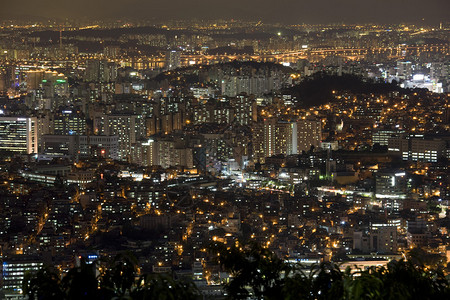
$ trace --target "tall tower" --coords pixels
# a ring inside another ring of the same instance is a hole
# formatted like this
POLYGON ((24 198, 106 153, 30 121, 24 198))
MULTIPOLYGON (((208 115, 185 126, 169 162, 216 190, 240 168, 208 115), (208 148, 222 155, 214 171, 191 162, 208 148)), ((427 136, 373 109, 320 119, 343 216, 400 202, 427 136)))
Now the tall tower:
POLYGON ((60 35, 59 42, 60 50, 62 50, 62 29, 60 29, 60 35))

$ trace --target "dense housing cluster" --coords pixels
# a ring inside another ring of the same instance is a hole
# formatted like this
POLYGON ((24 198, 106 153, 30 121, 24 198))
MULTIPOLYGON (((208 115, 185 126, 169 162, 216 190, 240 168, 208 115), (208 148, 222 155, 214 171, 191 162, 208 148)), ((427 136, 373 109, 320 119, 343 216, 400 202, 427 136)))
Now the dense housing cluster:
POLYGON ((257 243, 287 264, 301 262, 305 269, 322 262, 340 262, 342 270, 384 266, 407 255, 412 249, 421 248, 434 266, 447 267, 450 193, 448 162, 450 155, 450 95, 449 28, 426 28, 401 25, 321 26, 284 26, 222 21, 212 24, 205 22, 180 22, 132 27, 117 23, 75 24, 35 23, 2 24, 0 30, 0 245, 3 266, 2 289, 9 298, 21 294, 24 274, 48 266, 60 275, 83 263, 92 264, 128 250, 134 253, 140 273, 171 273, 177 278, 190 277, 204 297, 223 297, 231 274, 222 268, 211 248, 211 243, 245 251, 247 244, 257 243), (424 35, 433 40, 417 42, 424 35))

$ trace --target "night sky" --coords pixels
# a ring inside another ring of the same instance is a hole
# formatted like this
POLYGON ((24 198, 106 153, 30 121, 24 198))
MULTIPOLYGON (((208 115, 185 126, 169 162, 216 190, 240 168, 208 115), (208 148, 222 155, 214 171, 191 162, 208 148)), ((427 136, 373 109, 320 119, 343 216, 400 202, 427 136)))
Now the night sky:
POLYGON ((269 22, 298 23, 365 22, 390 23, 409 22, 431 24, 437 24, 441 22, 450 21, 450 0, 315 0, 311 1, 301 0, 159 0, 41 0, 23 0, 19 1, 5 0, 0 0, 0 16, 3 18, 21 16, 39 16, 57 18, 77 18, 83 16, 101 18, 156 18, 160 20, 183 18, 200 18, 209 19, 214 18, 262 20, 269 22))

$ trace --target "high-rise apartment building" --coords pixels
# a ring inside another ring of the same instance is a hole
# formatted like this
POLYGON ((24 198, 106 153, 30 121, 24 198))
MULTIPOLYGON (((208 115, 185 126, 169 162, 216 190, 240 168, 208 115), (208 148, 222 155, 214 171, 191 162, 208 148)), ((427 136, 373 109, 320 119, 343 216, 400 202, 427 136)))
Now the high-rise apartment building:
POLYGON ((249 125, 252 121, 256 121, 257 115, 257 106, 256 102, 253 98, 248 96, 244 94, 245 95, 238 95, 230 101, 233 108, 234 108, 235 120, 238 124, 243 125, 249 125))
POLYGON ((317 149, 320 145, 322 137, 322 125, 320 120, 315 119, 311 118, 312 119, 304 119, 297 121, 297 152, 292 154, 299 153, 299 154, 303 151, 309 151, 312 146, 317 149))
POLYGON ((398 61, 397 64, 397 77, 402 80, 405 80, 409 79, 412 75, 412 63, 409 61, 398 61))
POLYGON ((115 114, 113 115, 105 115, 102 117, 94 120, 94 132, 97 134, 108 135, 106 136, 117 135, 119 138, 119 159, 126 160, 130 158, 132 145, 136 143, 140 138, 146 136, 145 119, 140 115, 115 114))
POLYGON ((91 82, 112 82, 116 80, 117 74, 117 65, 113 62, 109 62, 106 60, 89 60, 86 64, 85 76, 85 80, 91 82))
POLYGON ((253 161, 256 162, 264 163, 266 157, 282 154, 285 155, 298 154, 303 151, 307 151, 311 149, 311 146, 319 147, 321 139, 321 125, 320 121, 311 119, 303 120, 299 120, 295 122, 280 121, 274 117, 263 121, 255 123, 252 128, 253 161))
POLYGON ((190 168, 194 167, 193 156, 193 149, 185 146, 177 141, 170 139, 160 139, 158 140, 150 139, 144 142, 139 142, 133 145, 131 149, 131 161, 137 164, 147 166, 159 166, 166 168, 173 166, 182 166, 190 168))
POLYGON ((264 163, 266 157, 282 154, 292 154, 292 150, 295 148, 296 142, 296 135, 292 133, 296 131, 296 124, 288 122, 280 122, 275 118, 271 118, 258 123, 255 123, 252 129, 253 159, 255 162, 264 163))
POLYGON ((257 95, 261 95, 269 92, 273 90, 277 90, 281 88, 283 81, 280 76, 261 76, 226 76, 222 79, 221 86, 221 90, 222 94, 228 96, 233 97, 239 94, 243 93, 257 95))
POLYGON ((166 52, 166 63, 165 68, 168 70, 172 70, 181 67, 181 52, 173 50, 166 52))

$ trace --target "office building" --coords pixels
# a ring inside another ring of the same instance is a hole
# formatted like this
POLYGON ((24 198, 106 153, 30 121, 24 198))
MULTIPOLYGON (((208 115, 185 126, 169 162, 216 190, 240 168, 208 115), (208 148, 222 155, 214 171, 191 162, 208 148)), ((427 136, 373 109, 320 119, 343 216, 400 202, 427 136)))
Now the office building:
POLYGON ((381 129, 374 131, 372 135, 372 145, 378 144, 381 146, 388 146, 389 139, 391 138, 398 137, 405 132, 403 131, 405 130, 393 129, 381 129))
POLYGON ((1 116, 0 119, 0 150, 16 152, 29 154, 38 152, 38 142, 37 129, 36 127, 37 123, 37 119, 34 117, 29 118, 25 117, 5 117, 1 116))
POLYGON ((38 257, 32 257, 25 255, 15 255, 17 256, 7 257, 3 259, 3 266, 2 277, 3 283, 2 287, 4 291, 21 294, 22 293, 23 281, 26 273, 35 273, 43 267, 43 264, 38 257))
POLYGON ((55 114, 53 122, 53 133, 57 135, 69 135, 76 134, 81 135, 86 133, 86 120, 84 116, 81 112, 74 111, 71 109, 65 109, 55 114))
POLYGON ((373 227, 367 231, 354 231, 353 236, 353 249, 359 251, 363 253, 371 253, 390 254, 397 253, 398 249, 397 236, 397 227, 386 224, 382 224, 386 226, 381 226, 373 227))
POLYGON ((119 137, 116 135, 109 136, 99 135, 93 135, 89 136, 85 135, 43 135, 41 139, 42 141, 40 151, 41 154, 47 155, 53 157, 70 157, 74 158, 99 157, 115 159, 119 159, 119 137))
POLYGON ((401 156, 403 160, 417 161, 430 162, 437 162, 438 160, 446 155, 446 141, 442 139, 436 138, 432 139, 430 138, 426 138, 422 135, 416 135, 408 137, 400 137, 390 138, 388 141, 388 150, 390 154, 401 156))
POLYGON ((376 197, 381 198, 404 198, 406 193, 407 187, 407 177, 405 172, 400 170, 383 170, 377 172, 375 176, 376 182, 376 197))

